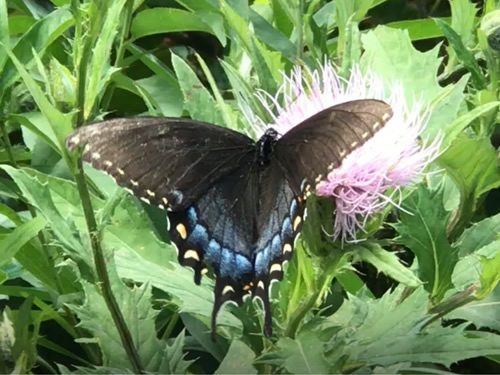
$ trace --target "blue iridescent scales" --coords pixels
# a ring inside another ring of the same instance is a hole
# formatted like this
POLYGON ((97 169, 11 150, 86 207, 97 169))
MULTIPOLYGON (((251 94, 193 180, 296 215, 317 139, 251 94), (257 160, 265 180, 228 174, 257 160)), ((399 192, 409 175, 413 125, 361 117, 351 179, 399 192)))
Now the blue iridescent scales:
POLYGON ((112 176, 116 182, 145 202, 167 210, 170 225, 169 230, 171 241, 177 246, 179 263, 194 269, 194 280, 198 285, 209 266, 213 269, 215 276, 214 302, 211 325, 215 338, 217 313, 225 302, 231 301, 241 304, 244 296, 251 295, 260 299, 264 308, 264 333, 269 337, 272 333, 272 318, 269 293, 272 280, 282 280, 284 262, 292 258, 295 240, 301 229, 306 199, 321 178, 339 166, 343 158, 370 138, 388 121, 392 114, 391 107, 382 101, 369 99, 348 102, 326 109, 301 123, 281 137, 270 128, 257 142, 240 133, 207 123, 186 119, 151 117, 115 119, 92 124, 77 130, 68 137, 67 146, 71 150, 84 145, 83 159, 112 176))

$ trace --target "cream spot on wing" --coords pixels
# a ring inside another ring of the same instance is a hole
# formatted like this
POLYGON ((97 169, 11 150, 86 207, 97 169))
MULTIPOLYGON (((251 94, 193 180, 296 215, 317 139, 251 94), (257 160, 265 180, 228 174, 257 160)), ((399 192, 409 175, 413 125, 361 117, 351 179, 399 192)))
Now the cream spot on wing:
POLYGON ((234 290, 232 286, 231 285, 227 285, 223 288, 222 295, 228 294, 226 293, 234 292, 234 290))
POLYGON ((150 200, 148 198, 144 197, 140 197, 141 200, 146 203, 151 204, 150 200))
POLYGON ((146 191, 149 196, 154 197, 155 197, 155 193, 152 191, 148 189, 146 191))
POLYGON ((101 157, 100 153, 96 152, 94 152, 91 157, 94 159, 99 160, 101 157))
POLYGON ((277 272, 281 272, 282 270, 281 264, 277 263, 275 263, 271 265, 270 269, 270 273, 277 272))
POLYGON ((296 216, 293 222, 293 229, 295 232, 298 228, 302 220, 303 219, 299 216, 296 216))
POLYGON ((351 147, 353 148, 357 146, 359 144, 357 143, 359 142, 355 141, 351 143, 351 147))
POLYGON ((257 287, 261 289, 265 289, 265 286, 263 281, 261 280, 260 280, 257 285, 257 287))
POLYGON ((106 167, 111 167, 113 164, 111 161, 107 160, 105 162, 104 160, 104 165, 108 166, 106 167))
POLYGON ((184 259, 195 259, 196 261, 200 261, 199 255, 197 251, 195 250, 189 249, 191 250, 187 250, 184 255, 184 259))
POLYGON ((131 184, 136 187, 139 186, 139 183, 136 181, 132 179, 130 179, 131 184))
POLYGON ((124 175, 125 174, 124 170, 118 167, 117 166, 117 171, 120 175, 124 175))
POLYGON ((292 251, 292 246, 290 244, 286 243, 283 246, 283 254, 285 254, 292 251))
POLYGON ((185 240, 187 237, 187 231, 185 225, 184 225, 181 223, 176 226, 176 229, 182 239, 185 240))

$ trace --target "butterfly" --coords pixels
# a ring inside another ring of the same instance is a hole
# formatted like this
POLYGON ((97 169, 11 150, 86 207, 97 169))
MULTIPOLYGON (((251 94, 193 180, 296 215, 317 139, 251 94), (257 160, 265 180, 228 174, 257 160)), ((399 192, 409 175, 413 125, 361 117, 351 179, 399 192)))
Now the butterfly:
POLYGON ((302 226, 306 200, 316 185, 330 172, 339 167, 343 159, 375 134, 392 116, 392 110, 386 102, 372 99, 350 101, 330 107, 307 119, 281 136, 270 127, 257 142, 241 133, 212 124, 183 118, 150 117, 120 118, 95 123, 75 130, 67 139, 67 146, 70 150, 86 145, 82 158, 93 166, 111 175, 119 185, 128 189, 142 200, 166 210, 169 218, 169 234, 178 251, 178 262, 194 269, 194 282, 199 285, 210 264, 215 275, 214 302, 211 321, 212 335, 215 335, 217 313, 225 302, 232 301, 241 306, 245 295, 261 298, 264 309, 264 335, 272 336, 272 323, 269 292, 271 281, 283 279, 283 262, 292 259, 294 241, 302 226))

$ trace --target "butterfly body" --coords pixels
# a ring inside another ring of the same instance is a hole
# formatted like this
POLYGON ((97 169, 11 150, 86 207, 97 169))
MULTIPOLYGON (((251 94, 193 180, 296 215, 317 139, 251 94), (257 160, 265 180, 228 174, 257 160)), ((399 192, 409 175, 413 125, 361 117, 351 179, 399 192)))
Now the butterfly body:
POLYGON ((370 138, 393 115, 387 103, 376 100, 358 100, 330 107, 298 125, 281 137, 274 129, 268 129, 257 142, 240 133, 207 123, 192 120, 154 117, 116 119, 94 124, 78 129, 67 138, 68 148, 86 145, 83 157, 95 167, 108 173, 122 186, 129 189, 142 200, 167 210, 170 225, 169 230, 171 241, 177 246, 179 263, 194 269, 194 280, 198 285, 208 266, 212 266, 215 276, 215 297, 212 315, 212 328, 215 333, 217 312, 225 302, 232 301, 241 304, 244 296, 249 294, 262 300, 265 313, 264 333, 271 335, 271 315, 269 292, 271 281, 283 279, 283 263, 292 257, 295 239, 302 226, 305 200, 315 184, 325 175, 340 165, 343 158, 370 138))

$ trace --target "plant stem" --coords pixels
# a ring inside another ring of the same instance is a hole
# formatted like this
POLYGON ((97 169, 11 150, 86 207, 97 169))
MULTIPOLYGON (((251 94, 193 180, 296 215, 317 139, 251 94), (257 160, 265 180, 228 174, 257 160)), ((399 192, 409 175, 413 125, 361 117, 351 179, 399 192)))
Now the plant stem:
MULTIPOLYGON (((122 28, 122 32, 119 39, 119 44, 115 61, 114 65, 119 68, 121 66, 125 52, 126 40, 130 32, 131 18, 132 17, 134 1, 130 0, 125 4, 125 11, 124 24, 122 28)), ((115 85, 112 83, 106 92, 102 101, 102 107, 105 111, 108 110, 111 101, 114 93, 115 85)))
POLYGON ((78 159, 78 173, 74 174, 80 196, 88 229, 96 271, 103 297, 117 329, 124 348, 133 367, 134 373, 143 374, 145 373, 139 356, 134 344, 131 334, 120 310, 112 290, 107 269, 106 263, 101 246, 97 230, 97 225, 94 214, 88 189, 86 183, 81 158, 78 159))
MULTIPOLYGON (((119 334, 123 346, 131 363, 134 373, 140 374, 144 374, 145 372, 138 353, 136 349, 130 332, 113 293, 110 282, 105 259, 99 238, 96 221, 88 188, 85 177, 81 156, 77 160, 76 169, 72 160, 68 159, 67 162, 74 175, 81 201, 91 245, 97 277, 104 300, 119 334)), ((77 75, 77 104, 78 112, 76 122, 77 127, 81 126, 86 122, 85 111, 85 92, 87 72, 93 46, 92 40, 87 39, 84 45, 81 58, 78 64, 77 75)), ((79 12, 76 0, 72 3, 74 12, 79 12)), ((74 42, 81 42, 77 40, 74 42)))
POLYGON ((303 57, 304 41, 304 26, 303 22, 304 4, 304 0, 298 0, 297 15, 297 58, 301 61, 303 57))

